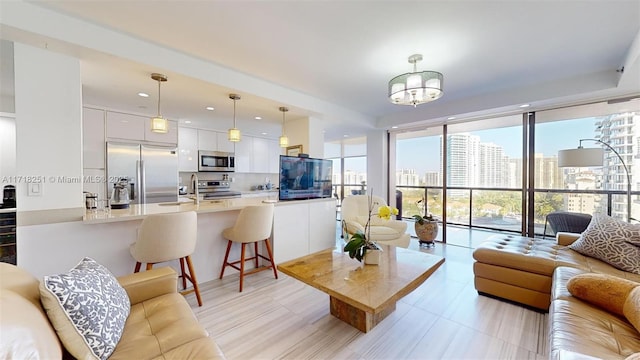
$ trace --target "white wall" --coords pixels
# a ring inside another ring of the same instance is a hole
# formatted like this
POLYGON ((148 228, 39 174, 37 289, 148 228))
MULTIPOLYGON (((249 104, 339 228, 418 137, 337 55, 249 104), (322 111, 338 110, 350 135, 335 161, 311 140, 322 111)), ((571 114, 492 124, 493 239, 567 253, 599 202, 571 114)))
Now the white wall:
POLYGON ((16 185, 18 211, 72 208, 83 207, 82 192, 82 132, 81 115, 82 105, 80 63, 78 59, 55 53, 20 43, 14 43, 16 131, 16 167, 17 175, 22 177, 16 185), (42 180, 42 196, 27 196, 28 180, 42 180), (61 181, 62 177, 70 181, 61 181))
MULTIPOLYGON (((387 133, 385 129, 367 132, 367 189, 373 189, 374 194, 388 200, 390 204, 393 204, 388 197, 388 179, 387 170, 388 166, 387 151, 388 146, 387 133)), ((395 194, 392 194, 394 199, 395 201, 395 194)))
POLYGON ((0 189, 5 185, 14 184, 12 177, 16 175, 16 138, 15 121, 13 117, 0 115, 0 189))

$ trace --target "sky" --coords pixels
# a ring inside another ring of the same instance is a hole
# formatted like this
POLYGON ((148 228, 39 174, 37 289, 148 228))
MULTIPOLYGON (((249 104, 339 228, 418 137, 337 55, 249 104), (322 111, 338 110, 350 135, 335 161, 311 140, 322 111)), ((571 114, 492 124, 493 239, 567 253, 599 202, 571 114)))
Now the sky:
MULTIPOLYGON (((578 147, 580 138, 594 138, 595 118, 550 122, 536 125, 536 153, 542 153, 546 156, 557 155, 558 150, 574 148, 578 147)), ((422 176, 426 171, 439 171, 439 136, 401 140, 397 141, 396 169, 415 169, 418 175, 422 176)), ((520 126, 509 127, 470 132, 470 134, 478 135, 482 143, 492 143, 502 146, 506 155, 512 158, 522 158, 522 130, 520 126)), ((591 142, 582 144, 586 147, 597 147, 596 143, 591 142)))

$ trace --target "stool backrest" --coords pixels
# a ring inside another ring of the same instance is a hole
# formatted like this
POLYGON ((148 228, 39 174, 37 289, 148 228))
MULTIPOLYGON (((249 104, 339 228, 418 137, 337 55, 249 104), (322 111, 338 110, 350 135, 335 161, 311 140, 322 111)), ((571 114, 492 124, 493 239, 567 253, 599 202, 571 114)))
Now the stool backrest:
POLYGON ((197 215, 194 211, 186 212, 148 215, 143 221, 138 231, 138 236, 135 246, 135 253, 139 262, 144 263, 154 263, 167 261, 181 258, 190 255, 194 252, 197 238, 197 215))
POLYGON ((241 210, 232 229, 233 236, 237 242, 254 242, 264 240, 271 236, 273 220, 274 208, 273 204, 247 206, 241 210))

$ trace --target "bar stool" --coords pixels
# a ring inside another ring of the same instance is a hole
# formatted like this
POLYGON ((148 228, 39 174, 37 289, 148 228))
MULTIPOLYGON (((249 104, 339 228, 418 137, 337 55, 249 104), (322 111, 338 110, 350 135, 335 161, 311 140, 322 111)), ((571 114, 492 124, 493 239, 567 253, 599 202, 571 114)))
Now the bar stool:
POLYGON ((220 275, 220 279, 222 279, 226 267, 229 266, 240 271, 239 291, 242 292, 243 288, 243 279, 244 275, 248 275, 272 268, 276 279, 278 278, 277 270, 273 261, 273 257, 269 241, 271 235, 274 209, 273 204, 266 205, 248 206, 242 209, 239 214, 233 227, 225 229, 222 234, 228 241, 226 252, 220 275), (231 248, 234 242, 241 244, 241 256, 240 260, 229 262, 228 259, 231 248), (245 257, 245 245, 248 243, 254 243, 254 256, 249 258, 245 257), (258 253, 258 242, 264 241, 268 254, 268 258, 258 253), (255 268, 249 271, 245 272, 245 261, 255 260, 255 268), (259 258, 263 258, 271 263, 267 266, 259 267, 259 258))
POLYGON ((183 296, 195 291, 198 305, 203 306, 198 285, 190 256, 194 252, 197 238, 197 215, 194 211, 186 212, 148 215, 143 221, 138 231, 137 241, 130 246, 130 253, 136 261, 134 272, 139 272, 142 263, 146 263, 146 270, 151 270, 154 264, 179 259, 183 289, 186 289, 186 281, 189 280, 193 285, 193 290, 182 291, 183 296), (185 259, 188 267, 188 275, 185 271, 185 259))

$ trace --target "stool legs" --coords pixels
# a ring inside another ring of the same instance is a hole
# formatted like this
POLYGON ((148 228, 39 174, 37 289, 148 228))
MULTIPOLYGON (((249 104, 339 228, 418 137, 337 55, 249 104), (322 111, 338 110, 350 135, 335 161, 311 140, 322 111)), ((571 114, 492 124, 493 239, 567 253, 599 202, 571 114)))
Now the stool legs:
POLYGON ((228 258, 233 241, 228 240, 227 249, 225 253, 225 256, 220 274, 220 279, 222 279, 224 274, 225 268, 228 266, 232 267, 240 271, 239 286, 239 291, 242 293, 244 281, 244 275, 248 275, 271 268, 273 269, 274 277, 278 279, 277 269, 273 260, 273 254, 268 239, 264 239, 268 254, 268 258, 258 253, 258 242, 254 242, 254 257, 246 258, 246 243, 241 243, 241 253, 240 260, 229 262, 228 258), (255 268, 245 272, 245 262, 249 260, 255 260, 255 268), (259 267, 259 257, 269 261, 271 265, 264 267, 259 267), (237 264, 241 265, 238 268, 237 264))
MULTIPOLYGON (((202 306, 202 301, 200 293, 198 284, 191 260, 190 255, 179 259, 182 279, 183 290, 186 289, 186 281, 189 280, 193 286, 193 290, 182 291, 181 294, 184 295, 195 292, 197 300, 199 306, 202 306), (185 268, 184 263, 186 259, 188 274, 185 272, 185 268)), ((136 262, 134 272, 136 273, 140 271, 141 266, 141 262, 136 262)), ((153 263, 146 263, 146 270, 151 270, 153 267, 153 263)))

